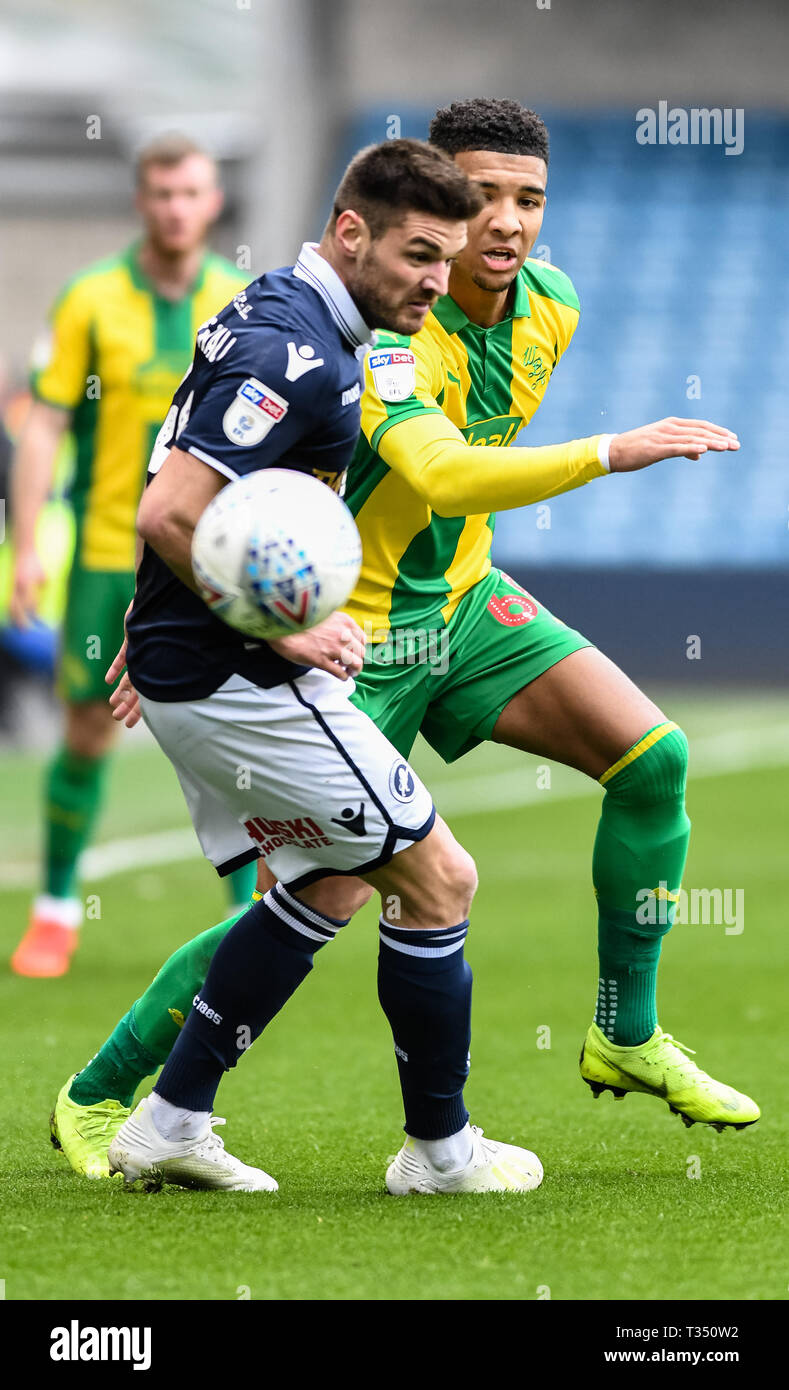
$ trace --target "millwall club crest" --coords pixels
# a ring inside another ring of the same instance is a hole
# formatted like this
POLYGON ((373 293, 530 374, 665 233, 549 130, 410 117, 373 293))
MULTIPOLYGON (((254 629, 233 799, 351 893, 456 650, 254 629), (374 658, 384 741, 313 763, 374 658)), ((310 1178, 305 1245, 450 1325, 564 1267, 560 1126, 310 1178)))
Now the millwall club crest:
POLYGON ((400 802, 406 803, 412 800, 415 794, 416 786, 415 777, 408 764, 401 758, 392 767, 389 778, 390 793, 400 802))
POLYGON ((411 349, 396 348, 371 351, 367 358, 376 390, 381 400, 395 402, 402 401, 413 395, 415 388, 415 358, 411 349))
POLYGON ((235 397, 223 415, 223 431, 231 442, 242 447, 252 447, 259 444, 276 424, 283 419, 288 409, 288 402, 270 388, 253 378, 244 381, 238 389, 235 397))

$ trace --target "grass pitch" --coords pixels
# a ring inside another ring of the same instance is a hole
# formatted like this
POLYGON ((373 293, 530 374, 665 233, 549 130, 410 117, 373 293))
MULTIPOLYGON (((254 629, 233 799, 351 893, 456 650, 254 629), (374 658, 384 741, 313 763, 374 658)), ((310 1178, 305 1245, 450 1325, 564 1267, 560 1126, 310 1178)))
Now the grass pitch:
MULTIPOLYGON (((697 1050, 700 1065, 759 1099, 764 1119, 742 1134, 685 1127, 662 1103, 642 1096, 594 1101, 578 1076, 577 1059, 596 993, 594 906, 589 881, 597 802, 577 775, 555 768, 552 788, 529 800, 537 762, 499 748, 482 750, 448 770, 423 750, 416 760, 461 839, 476 857, 481 879, 467 951, 475 976, 473 1064, 467 1095, 473 1119, 494 1138, 523 1143, 539 1152, 547 1173, 541 1190, 521 1197, 389 1198, 382 1185, 386 1159, 401 1143, 399 1094, 390 1037, 376 1000, 376 914, 371 906, 320 956, 309 980, 219 1091, 228 1148, 278 1176, 279 1194, 124 1193, 120 1184, 78 1180, 47 1142, 48 1111, 63 1080, 87 1060, 173 947, 225 914, 222 890, 200 858, 116 873, 83 885, 100 899, 101 918, 87 923, 72 972, 62 981, 23 981, 0 969, 2 1072, 0 1273, 8 1300, 72 1298, 368 1300, 786 1299, 787 1238, 786 857, 787 770, 780 759, 754 755, 754 729, 786 748, 787 716, 776 700, 684 699, 664 703, 710 757, 740 727, 748 734, 740 772, 691 777, 689 809, 694 829, 685 885, 745 889, 744 931, 727 935, 724 925, 677 925, 664 946, 660 996, 662 1026, 697 1050)), ((0 760, 0 813, 5 827, 0 875, 19 885, 0 895, 0 949, 7 960, 23 927, 29 896, 20 864, 35 857, 39 762, 8 754, 0 760)), ((180 793, 163 755, 139 740, 118 762, 101 838, 114 841, 187 824, 180 793)))

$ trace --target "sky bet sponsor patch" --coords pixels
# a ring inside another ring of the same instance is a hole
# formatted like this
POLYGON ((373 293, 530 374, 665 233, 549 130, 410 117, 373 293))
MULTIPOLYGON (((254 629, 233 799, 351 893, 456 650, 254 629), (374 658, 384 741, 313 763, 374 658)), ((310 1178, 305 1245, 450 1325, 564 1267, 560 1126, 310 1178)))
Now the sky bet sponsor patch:
POLYGON ((413 394, 415 387, 415 358, 412 350, 401 348, 389 348, 380 350, 374 350, 369 354, 368 361, 377 393, 382 400, 394 402, 404 400, 413 394))
POLYGON ((242 447, 256 446, 265 438, 273 427, 283 419, 288 409, 288 402, 270 388, 254 378, 248 378, 240 386, 233 401, 223 415, 223 429, 226 436, 231 442, 242 447))

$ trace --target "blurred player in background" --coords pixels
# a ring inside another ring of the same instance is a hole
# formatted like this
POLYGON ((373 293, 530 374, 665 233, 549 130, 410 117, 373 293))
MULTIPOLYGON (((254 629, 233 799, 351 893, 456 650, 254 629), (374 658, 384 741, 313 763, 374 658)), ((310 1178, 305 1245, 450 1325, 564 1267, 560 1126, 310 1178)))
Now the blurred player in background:
MULTIPOLYGON (((214 159, 185 136, 168 133, 149 144, 138 157, 136 207, 143 224, 143 239, 114 256, 89 266, 70 281, 53 307, 49 336, 34 352, 33 403, 17 449, 12 481, 11 511, 15 569, 10 604, 10 620, 22 628, 34 616, 45 573, 36 545, 36 524, 50 491, 59 443, 67 429, 75 436, 76 462, 71 497, 76 523, 76 548, 69 580, 57 687, 65 705, 65 731, 46 775, 44 875, 28 929, 13 956, 11 966, 18 975, 49 977, 64 975, 77 944, 83 904, 77 893, 79 858, 90 840, 102 802, 108 757, 116 735, 103 679, 108 657, 116 650, 134 585, 135 517, 152 445, 178 383, 190 365, 196 329, 226 304, 248 279, 229 262, 206 249, 206 238, 224 203, 214 159)), ((247 868, 232 878, 231 901, 245 902, 254 886, 254 875, 247 868)))

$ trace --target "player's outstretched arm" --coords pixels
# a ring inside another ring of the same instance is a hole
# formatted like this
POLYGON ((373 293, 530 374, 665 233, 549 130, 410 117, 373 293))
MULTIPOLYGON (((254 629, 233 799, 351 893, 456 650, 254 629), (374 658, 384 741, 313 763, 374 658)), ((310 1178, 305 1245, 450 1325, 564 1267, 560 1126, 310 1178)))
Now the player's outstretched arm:
POLYGON ((613 436, 609 446, 609 468, 611 472, 637 471, 664 459, 680 457, 696 460, 707 450, 719 452, 740 449, 739 438, 731 431, 708 421, 671 417, 613 436))
POLYGON ((732 432, 706 421, 668 419, 619 435, 602 435, 540 447, 469 445, 459 430, 441 411, 433 410, 395 424, 384 433, 378 445, 378 454, 389 467, 401 474, 440 516, 452 517, 504 510, 537 503, 578 487, 611 471, 635 471, 665 458, 683 456, 696 459, 707 450, 721 451, 739 448, 739 442, 732 432))

